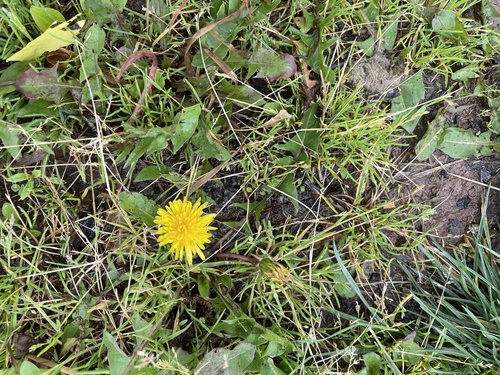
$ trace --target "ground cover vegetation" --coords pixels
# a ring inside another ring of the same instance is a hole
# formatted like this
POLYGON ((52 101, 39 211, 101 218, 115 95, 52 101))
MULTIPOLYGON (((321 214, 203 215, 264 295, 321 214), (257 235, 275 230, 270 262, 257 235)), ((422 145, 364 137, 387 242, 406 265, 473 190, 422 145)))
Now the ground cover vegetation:
POLYGON ((500 143, 498 55, 500 4, 493 0, 378 1, 234 0, 195 1, 147 0, 88 0, 34 1, 0 0, 0 64, 0 368, 3 374, 478 374, 496 374, 500 366, 498 242, 500 143))

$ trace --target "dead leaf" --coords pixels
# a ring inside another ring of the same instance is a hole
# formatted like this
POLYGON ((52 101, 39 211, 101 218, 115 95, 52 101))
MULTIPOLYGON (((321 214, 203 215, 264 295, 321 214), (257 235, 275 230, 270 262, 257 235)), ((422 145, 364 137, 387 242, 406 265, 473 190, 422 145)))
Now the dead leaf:
POLYGON ((58 69, 64 70, 67 66, 67 63, 64 62, 67 61, 73 58, 74 53, 70 50, 65 48, 59 48, 58 50, 49 52, 46 53, 46 60, 53 66, 59 63, 58 69))

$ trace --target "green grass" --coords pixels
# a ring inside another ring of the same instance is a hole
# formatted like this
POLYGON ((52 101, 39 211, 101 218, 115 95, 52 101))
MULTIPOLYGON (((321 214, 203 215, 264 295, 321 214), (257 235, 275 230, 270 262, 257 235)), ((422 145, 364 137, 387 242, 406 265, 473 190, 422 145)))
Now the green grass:
MULTIPOLYGON (((388 197, 397 167, 393 150, 407 147, 422 113, 456 98, 458 73, 480 75, 495 54, 497 32, 469 15, 480 2, 374 2, 240 1, 191 2, 147 0, 140 9, 126 9, 120 0, 105 2, 41 2, 34 5, 56 8, 68 19, 76 14, 87 23, 73 48, 75 56, 48 87, 62 84, 68 91, 49 102, 44 89, 29 101, 13 84, 0 86, 0 169, 3 197, 0 227, 0 367, 5 374, 59 373, 80 374, 210 374, 228 366, 224 373, 287 374, 350 373, 362 374, 483 373, 497 369, 496 289, 495 256, 484 224, 474 241, 474 261, 462 253, 460 260, 437 246, 430 246, 417 224, 432 212, 401 197, 388 197), (209 202, 218 228, 206 250, 207 260, 190 266, 173 260, 166 249, 157 247, 153 217, 157 208, 186 194, 209 202), (365 93, 361 83, 348 81, 354 67, 362 57, 380 56, 382 49, 391 57, 392 70, 400 73, 403 95, 383 98, 387 92, 365 93), (117 83, 114 79, 129 56, 140 50, 154 51, 160 63, 151 80, 152 58, 134 60, 117 83), (419 96, 430 83, 418 75, 422 70, 446 83, 434 97, 419 96), (293 71, 289 78, 271 79, 284 66, 293 71), (396 269, 407 270, 407 280, 395 280, 396 269), (298 70, 278 56, 292 55, 298 70), (454 27, 443 28, 441 23, 449 20, 451 10, 454 27), (421 277, 428 277, 429 288, 419 282, 421 277), (222 353, 233 359, 219 364, 222 353), (143 95, 149 81, 152 92, 143 95), (441 261, 451 267, 443 272, 441 261), (399 264, 407 258, 412 266, 399 264)), ((41 33, 25 5, 4 0, 0 34, 1 58, 7 58, 41 33)), ((44 72, 48 65, 42 58, 25 63, 11 63, 0 80, 10 82, 30 67, 44 72)))

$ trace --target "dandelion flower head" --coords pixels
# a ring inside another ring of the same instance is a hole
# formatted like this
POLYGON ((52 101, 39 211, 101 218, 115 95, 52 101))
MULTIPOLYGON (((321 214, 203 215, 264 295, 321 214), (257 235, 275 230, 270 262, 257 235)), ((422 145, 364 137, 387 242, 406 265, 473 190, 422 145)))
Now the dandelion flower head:
POLYGON ((214 230, 217 228, 209 226, 217 214, 204 214, 203 209, 209 204, 205 202, 202 205, 199 198, 194 205, 186 198, 170 202, 164 209, 159 207, 154 222, 160 226, 157 232, 159 246, 170 244, 170 252, 174 254, 174 260, 181 260, 186 257, 188 264, 192 265, 193 259, 193 255, 198 255, 203 261, 206 257, 202 252, 205 248, 204 244, 208 243, 211 236, 210 230, 214 230))

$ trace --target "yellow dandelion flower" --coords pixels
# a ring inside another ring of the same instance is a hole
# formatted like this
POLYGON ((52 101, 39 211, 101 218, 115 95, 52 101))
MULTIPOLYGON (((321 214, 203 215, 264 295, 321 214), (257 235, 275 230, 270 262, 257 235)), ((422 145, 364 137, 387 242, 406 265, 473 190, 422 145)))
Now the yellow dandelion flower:
POLYGON ((206 258, 202 251, 212 235, 209 231, 218 229, 209 225, 217 214, 204 214, 203 209, 209 204, 205 202, 202 205, 199 198, 193 206, 193 204, 185 198, 182 200, 176 200, 170 203, 164 208, 158 209, 154 222, 160 226, 157 232, 159 246, 170 244, 170 252, 174 254, 174 260, 181 260, 186 257, 188 264, 192 265, 193 259, 193 254, 197 254, 203 261, 206 258))

